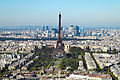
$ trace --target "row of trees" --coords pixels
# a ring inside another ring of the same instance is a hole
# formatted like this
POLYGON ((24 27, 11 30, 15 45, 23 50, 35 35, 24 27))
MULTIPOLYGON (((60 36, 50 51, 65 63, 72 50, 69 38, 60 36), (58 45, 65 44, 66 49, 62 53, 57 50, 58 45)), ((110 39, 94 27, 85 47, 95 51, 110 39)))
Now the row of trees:
POLYGON ((36 56, 38 56, 38 58, 32 60, 34 61, 33 65, 28 69, 33 70, 38 70, 42 68, 47 68, 47 67, 50 62, 50 60, 51 62, 53 58, 52 58, 51 54, 53 53, 54 49, 55 48, 45 47, 44 48, 36 50, 35 55, 36 56))
POLYGON ((78 69, 79 64, 79 60, 81 60, 77 57, 80 55, 82 54, 80 53, 84 53, 84 50, 80 49, 82 48, 76 47, 71 47, 69 51, 69 53, 64 56, 60 65, 60 68, 64 70, 65 69, 67 68, 65 67, 72 67, 68 70, 73 70, 78 69))

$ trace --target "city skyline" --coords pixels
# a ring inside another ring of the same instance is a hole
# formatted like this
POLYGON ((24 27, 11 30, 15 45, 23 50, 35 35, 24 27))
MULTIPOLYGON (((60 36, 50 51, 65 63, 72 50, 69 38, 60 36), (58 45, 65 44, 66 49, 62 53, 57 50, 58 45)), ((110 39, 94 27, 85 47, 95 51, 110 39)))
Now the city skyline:
POLYGON ((120 7, 119 5, 120 1, 118 0, 97 0, 90 0, 92 1, 86 0, 65 0, 66 1, 62 0, 58 1, 54 0, 49 0, 51 1, 45 0, 46 1, 38 0, 35 1, 31 0, 10 0, 12 1, 6 0, 1 0, 0 3, 0 26, 17 26, 22 25, 26 26, 33 25, 50 25, 57 26, 58 22, 55 20, 58 20, 58 18, 54 16, 57 16, 59 11, 61 11, 63 16, 62 20, 62 24, 63 26, 66 25, 74 24, 77 25, 108 25, 119 25, 120 18, 119 13, 120 15, 120 10, 119 12, 120 7))
MULTIPOLYGON (((112 12, 118 10, 114 6, 118 6, 116 2, 111 6, 110 3, 107 3, 107 0, 103 3, 104 1, 93 0, 90 2, 87 0, 84 1, 91 4, 86 6, 85 6, 81 0, 76 2, 71 0, 72 1, 66 2, 69 0, 63 1, 64 0, 58 1, 53 0, 49 1, 45 0, 43 1, 38 1, 26 0, 24 4, 23 1, 16 0, 11 0, 10 5, 5 4, 6 6, 2 5, 7 8, 1 10, 2 18, 0 18, 0 76, 0 80, 120 80, 120 25, 116 24, 119 22, 119 15, 115 14, 120 12, 112 12), (80 4, 77 2, 82 2, 81 4, 87 12, 81 11, 76 11, 80 9, 80 4), (41 2, 42 8, 39 8, 39 2, 41 2), (62 6, 62 9, 57 9, 62 6), (117 10, 110 10, 115 8, 117 10), (1 26, 5 22, 4 26, 1 26), (15 26, 16 23, 19 26, 15 26), (95 3, 100 3, 99 5, 95 3), (20 24, 23 25, 24 26, 20 26, 20 24), (4 11, 6 12, 4 15, 4 11), (111 13, 107 13, 110 11, 111 13)), ((1 4, 0 7, 1 8, 1 4)))

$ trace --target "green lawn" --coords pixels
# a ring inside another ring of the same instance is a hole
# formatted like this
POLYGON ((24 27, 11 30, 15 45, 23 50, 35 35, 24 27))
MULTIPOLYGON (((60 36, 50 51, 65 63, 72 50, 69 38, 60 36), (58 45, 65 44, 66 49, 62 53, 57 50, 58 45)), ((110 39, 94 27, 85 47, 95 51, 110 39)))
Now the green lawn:
POLYGON ((58 69, 61 61, 63 60, 61 59, 57 59, 54 63, 53 68, 58 69))

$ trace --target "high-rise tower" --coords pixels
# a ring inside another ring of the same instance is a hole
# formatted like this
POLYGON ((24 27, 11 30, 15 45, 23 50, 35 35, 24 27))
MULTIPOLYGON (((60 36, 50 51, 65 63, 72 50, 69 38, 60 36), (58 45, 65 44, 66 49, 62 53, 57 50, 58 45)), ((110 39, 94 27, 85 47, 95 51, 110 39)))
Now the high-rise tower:
POLYGON ((64 44, 62 43, 61 34, 61 13, 59 13, 59 26, 58 31, 59 29, 58 35, 57 44, 56 45, 56 49, 54 50, 54 54, 52 55, 57 56, 59 57, 64 56, 65 52, 64 51, 64 44))

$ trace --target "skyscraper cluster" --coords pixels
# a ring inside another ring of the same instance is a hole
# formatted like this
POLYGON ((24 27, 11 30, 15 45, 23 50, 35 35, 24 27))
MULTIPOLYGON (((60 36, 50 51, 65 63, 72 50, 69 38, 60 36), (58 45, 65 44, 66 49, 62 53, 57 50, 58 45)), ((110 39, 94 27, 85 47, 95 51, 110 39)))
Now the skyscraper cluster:
MULTIPOLYGON (((70 37, 79 36, 84 37, 86 35, 83 27, 80 27, 76 25, 77 26, 73 25, 71 25, 67 28, 63 27, 61 27, 61 37, 70 37)), ((47 37, 57 37, 58 36, 58 32, 57 28, 49 28, 49 26, 42 26, 40 30, 37 31, 42 35, 40 36, 47 37)))
MULTIPOLYGON (((82 27, 80 27, 76 25, 77 26, 71 25, 67 28, 61 27, 61 37, 69 37, 80 36, 84 37, 85 35, 84 28, 82 27)), ((42 34, 45 38, 45 36, 48 37, 57 37, 58 36, 58 32, 57 28, 49 28, 49 26, 43 26, 42 25, 41 30, 38 30, 41 32, 41 36, 42 34)))

